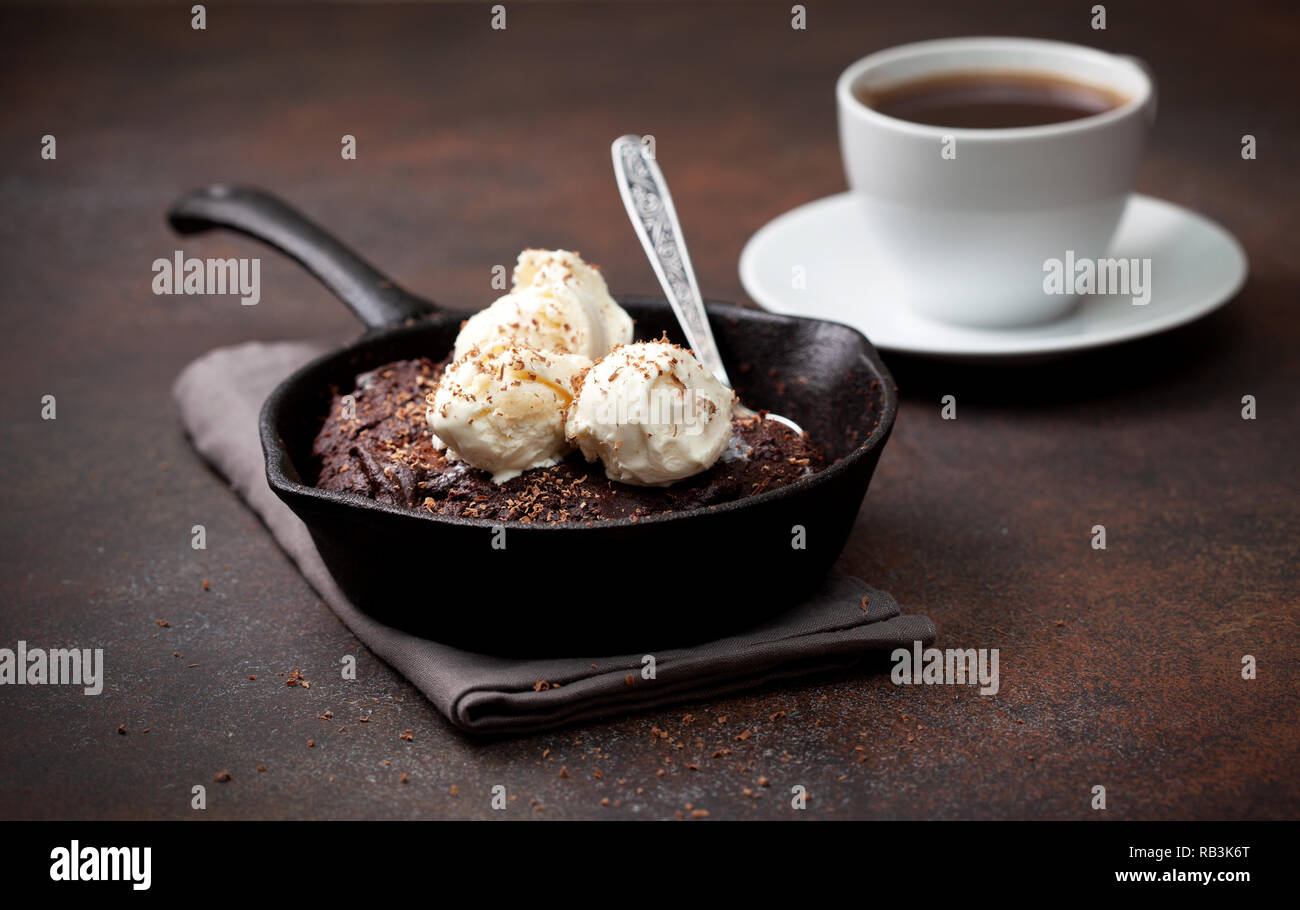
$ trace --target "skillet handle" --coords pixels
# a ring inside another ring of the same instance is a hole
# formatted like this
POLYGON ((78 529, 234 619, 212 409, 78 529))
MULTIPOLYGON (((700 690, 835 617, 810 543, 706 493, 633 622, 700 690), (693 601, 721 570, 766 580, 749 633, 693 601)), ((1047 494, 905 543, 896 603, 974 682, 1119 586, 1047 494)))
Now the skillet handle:
POLYGON ((323 229, 271 193, 252 187, 215 184, 188 192, 174 203, 168 213, 168 221, 179 234, 188 235, 219 227, 231 229, 273 246, 295 259, 345 303, 367 328, 374 329, 393 326, 438 311, 435 305, 404 290, 323 229))

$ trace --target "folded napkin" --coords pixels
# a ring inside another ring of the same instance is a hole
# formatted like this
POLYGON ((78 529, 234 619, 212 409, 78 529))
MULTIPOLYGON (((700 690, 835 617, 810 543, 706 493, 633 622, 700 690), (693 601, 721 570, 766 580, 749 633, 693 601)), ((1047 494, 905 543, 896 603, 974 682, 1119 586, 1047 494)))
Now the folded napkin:
POLYGON ((419 638, 380 623, 359 610, 339 590, 314 547, 307 528, 268 487, 258 432, 258 415, 264 399, 285 376, 328 348, 314 342, 251 343, 212 351, 190 364, 177 379, 173 393, 194 446, 260 517, 315 590, 362 643, 418 687, 455 726, 470 732, 520 733, 727 693, 780 678, 851 666, 868 654, 934 640, 935 627, 928 618, 902 614, 891 596, 850 577, 833 572, 818 594, 763 624, 729 638, 694 647, 655 652, 655 679, 642 679, 642 654, 523 660, 475 654, 419 638))

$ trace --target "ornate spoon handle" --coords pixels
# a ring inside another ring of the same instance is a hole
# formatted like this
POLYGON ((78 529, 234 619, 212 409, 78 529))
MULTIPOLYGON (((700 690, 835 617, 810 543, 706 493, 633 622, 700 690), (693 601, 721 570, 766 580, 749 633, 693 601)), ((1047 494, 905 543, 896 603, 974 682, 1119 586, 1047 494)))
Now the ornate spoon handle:
POLYGON ((731 384, 717 349, 671 197, 661 171, 644 146, 640 137, 626 134, 613 142, 611 152, 619 190, 629 215, 657 277, 681 325, 688 343, 705 368, 730 389, 731 384))

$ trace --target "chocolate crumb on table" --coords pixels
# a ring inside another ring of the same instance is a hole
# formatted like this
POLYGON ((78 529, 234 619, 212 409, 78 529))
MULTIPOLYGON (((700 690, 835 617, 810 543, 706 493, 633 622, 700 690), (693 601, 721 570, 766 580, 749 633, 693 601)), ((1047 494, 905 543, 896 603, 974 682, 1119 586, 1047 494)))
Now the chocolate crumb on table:
POLYGON ((609 481, 600 463, 588 463, 576 452, 552 467, 530 470, 497 486, 486 473, 450 459, 434 448, 425 419, 425 397, 441 376, 443 365, 425 358, 390 363, 357 377, 350 411, 344 407, 343 394, 337 390, 312 449, 320 467, 317 488, 355 493, 385 504, 425 510, 437 514, 501 521, 579 522, 630 519, 733 501, 793 482, 826 467, 825 453, 806 436, 797 436, 780 423, 754 417, 733 419, 733 448, 747 453, 744 458, 725 455, 710 470, 667 487, 638 487, 609 481))

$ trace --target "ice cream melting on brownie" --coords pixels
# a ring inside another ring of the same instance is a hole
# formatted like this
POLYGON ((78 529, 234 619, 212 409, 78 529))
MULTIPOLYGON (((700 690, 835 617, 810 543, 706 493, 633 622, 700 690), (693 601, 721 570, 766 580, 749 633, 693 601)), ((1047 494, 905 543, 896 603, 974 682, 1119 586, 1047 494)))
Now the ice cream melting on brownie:
POLYGON ((732 417, 732 443, 710 470, 664 487, 636 486, 609 480, 601 464, 570 456, 549 467, 537 468, 498 485, 488 473, 447 458, 446 450, 434 449, 426 420, 427 402, 424 393, 438 385, 446 364, 423 358, 389 363, 357 376, 354 386, 337 389, 312 450, 321 465, 315 484, 322 489, 359 495, 381 503, 474 520, 536 522, 593 522, 645 518, 658 514, 707 507, 741 499, 792 483, 825 466, 825 452, 806 436, 796 436, 783 425, 756 417, 732 417))
POLYGON ((428 399, 427 420, 435 450, 446 450, 446 457, 489 473, 498 485, 530 469, 554 465, 576 446, 589 461, 601 461, 608 479, 637 486, 665 486, 708 471, 726 450, 731 434, 734 394, 705 369, 691 352, 666 341, 632 343, 632 320, 611 296, 600 272, 571 251, 529 249, 518 256, 511 292, 465 322, 455 342, 453 361, 428 399))
POLYGON ((601 460, 610 479, 635 485, 663 486, 708 470, 725 451, 730 438, 734 393, 708 372, 690 351, 665 341, 621 345, 587 371, 566 419, 565 433, 589 461, 601 460))
POLYGON ((486 350, 475 346, 447 367, 436 389, 429 397, 426 418, 437 448, 446 447, 448 460, 461 460, 492 475, 498 485, 529 469, 553 465, 572 449, 564 435, 564 413, 575 393, 578 379, 591 365, 587 358, 577 355, 538 351, 517 342, 507 342, 486 350))
POLYGON ((503 341, 517 341, 538 350, 581 355, 593 360, 603 356, 618 345, 632 341, 633 325, 630 317, 611 296, 599 270, 571 251, 528 249, 519 255, 514 271, 513 290, 465 322, 455 342, 454 357, 459 360, 472 347, 488 348, 503 341))

